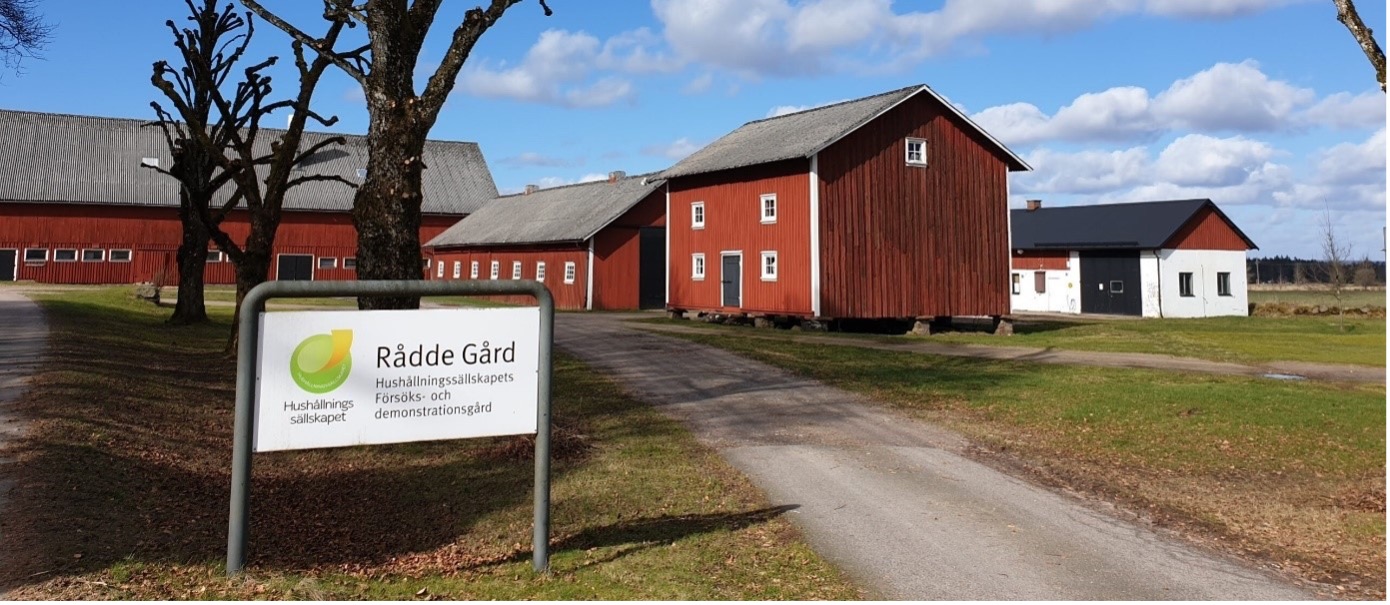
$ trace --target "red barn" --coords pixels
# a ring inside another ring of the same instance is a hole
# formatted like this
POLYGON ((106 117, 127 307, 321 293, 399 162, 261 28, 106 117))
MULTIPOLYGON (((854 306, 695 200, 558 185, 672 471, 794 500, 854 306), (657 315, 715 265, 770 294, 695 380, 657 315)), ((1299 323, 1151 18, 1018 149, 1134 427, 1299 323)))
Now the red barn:
POLYGON ((1031 167, 928 87, 918 85, 878 95, 747 123, 659 175, 667 180, 669 228, 668 310, 757 316, 838 319, 928 318, 958 316, 1004 316, 1010 309, 1007 173, 1031 167))
MULTIPOLYGON (((172 283, 176 272, 175 255, 181 239, 176 180, 141 166, 142 162, 168 167, 171 161, 161 130, 137 120, 8 111, 0 111, 0 244, 0 281, 29 280, 50 283, 102 284, 147 282, 163 271, 172 283)), ((311 182, 290 191, 275 244, 272 279, 355 279, 356 235, 350 213, 354 191, 336 182, 311 182)), ((477 144, 433 141, 426 145, 421 241, 434 237, 496 195, 495 186, 477 144)), ((365 136, 344 135, 348 144, 319 151, 298 169, 306 173, 335 174, 360 183, 366 164, 365 136)), ((211 252, 205 278, 211 284, 235 282, 232 266, 216 251, 211 252)), ((223 226, 234 239, 243 240, 248 232, 248 219, 244 211, 234 211, 223 226)), ((306 147, 333 134, 305 133, 306 147)), ((279 132, 268 128, 262 136, 277 137, 279 132)))
POLYGON ((528 187, 527 193, 499 197, 426 244, 436 266, 429 276, 434 279, 534 279, 542 282, 552 291, 557 309, 622 310, 662 307, 665 300, 665 200, 659 181, 643 176, 627 177, 615 171, 608 180, 539 190, 528 187))

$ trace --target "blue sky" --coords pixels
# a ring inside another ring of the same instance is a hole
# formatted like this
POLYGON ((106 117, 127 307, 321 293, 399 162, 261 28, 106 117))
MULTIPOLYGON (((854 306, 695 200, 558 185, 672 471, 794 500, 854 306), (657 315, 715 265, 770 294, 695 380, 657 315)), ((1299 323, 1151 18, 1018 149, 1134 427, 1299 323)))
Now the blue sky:
MULTIPOLYGON (((512 8, 477 46, 430 137, 479 142, 502 191, 595 179, 613 169, 636 173, 659 170, 749 120, 925 82, 1035 166, 1034 172, 1011 177, 1012 207, 1037 197, 1049 206, 1209 196, 1262 247, 1255 255, 1320 255, 1318 222, 1326 208, 1354 257, 1382 258, 1386 203, 1386 97, 1378 90, 1372 70, 1326 0, 662 0, 549 0, 556 14, 546 18, 534 0, 512 8)), ((182 0, 107 1, 45 0, 40 7, 58 29, 44 57, 0 78, 0 108, 135 118, 151 118, 150 64, 174 56, 164 21, 187 16, 182 0)), ((337 73, 323 81, 314 102, 320 112, 340 116, 335 131, 363 133, 368 119, 357 82, 337 73)), ((479 2, 449 0, 428 40, 417 83, 422 86, 464 10, 479 2)), ((323 29, 313 1, 267 1, 263 3, 312 33, 323 29)), ((258 24, 253 56, 288 55, 288 38, 268 24, 258 24)), ((1384 46, 1385 3, 1362 0, 1357 6, 1384 46)), ((287 95, 295 76, 277 72, 287 95)))

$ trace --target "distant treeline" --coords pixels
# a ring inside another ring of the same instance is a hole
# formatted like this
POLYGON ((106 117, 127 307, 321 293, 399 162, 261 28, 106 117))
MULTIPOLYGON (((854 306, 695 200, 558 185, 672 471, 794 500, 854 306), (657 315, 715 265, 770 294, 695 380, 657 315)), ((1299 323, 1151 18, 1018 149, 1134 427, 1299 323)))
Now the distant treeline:
MULTIPOLYGON (((1261 283, 1265 284, 1280 283, 1296 284, 1307 283, 1327 283, 1329 279, 1328 265, 1324 260, 1293 258, 1286 256, 1276 256, 1263 258, 1247 258, 1247 276, 1250 283, 1261 283)), ((1386 262, 1366 259, 1352 259, 1346 263, 1347 267, 1345 274, 1349 283, 1360 285, 1381 285, 1386 283, 1386 262)))

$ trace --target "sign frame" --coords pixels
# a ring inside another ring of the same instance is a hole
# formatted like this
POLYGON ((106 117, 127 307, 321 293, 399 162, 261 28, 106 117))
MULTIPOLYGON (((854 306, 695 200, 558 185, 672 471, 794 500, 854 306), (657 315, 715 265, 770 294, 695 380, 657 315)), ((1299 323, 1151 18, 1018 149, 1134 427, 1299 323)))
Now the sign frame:
POLYGON ((548 288, 535 280, 375 280, 371 281, 265 282, 253 288, 243 299, 239 315, 235 414, 226 574, 231 577, 243 572, 248 539, 250 483, 253 450, 257 363, 260 347, 259 318, 268 300, 276 298, 319 298, 345 296, 359 297, 528 295, 535 299, 540 309, 537 390, 537 429, 535 441, 533 568, 537 573, 547 572, 549 565, 551 410, 554 326, 554 299, 548 288))

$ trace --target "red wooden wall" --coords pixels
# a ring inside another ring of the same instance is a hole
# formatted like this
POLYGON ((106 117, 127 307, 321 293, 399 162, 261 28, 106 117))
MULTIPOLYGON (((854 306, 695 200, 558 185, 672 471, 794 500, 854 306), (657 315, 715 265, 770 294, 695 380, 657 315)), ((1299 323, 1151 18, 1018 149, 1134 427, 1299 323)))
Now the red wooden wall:
POLYGON ((822 314, 829 317, 886 317, 980 315, 1001 315, 1009 313, 1009 250, 1006 189, 1007 167, 1003 154, 927 94, 918 94, 822 151, 818 161, 820 188, 822 314), (927 140, 927 167, 906 165, 905 140, 908 136, 927 140))
POLYGON ((1045 251, 1033 250, 1024 250, 1014 254, 1012 258, 1012 268, 1022 270, 1067 270, 1071 251, 1066 250, 1049 250, 1045 251))
POLYGON ((634 310, 640 307, 640 263, 640 228, 666 226, 664 189, 659 188, 595 236, 594 247, 594 309, 623 310, 634 310))
MULTIPOLYGON (((9 203, 0 204, 0 249, 18 249, 20 256, 17 279, 51 283, 94 284, 117 284, 150 281, 162 266, 168 271, 168 283, 176 283, 175 255, 182 232, 175 208, 9 203), (54 262, 52 250, 69 248, 78 250, 89 249, 128 249, 132 251, 132 262, 54 262), (26 248, 43 248, 49 250, 49 261, 42 263, 23 263, 22 256, 26 248)), ((309 212, 285 212, 277 235, 274 254, 308 254, 315 257, 314 280, 355 279, 355 271, 342 268, 342 258, 356 257, 356 233, 348 213, 309 212), (338 269, 317 269, 318 258, 335 257, 338 269)), ((235 282, 232 263, 227 262, 209 262, 205 276, 208 284, 230 284, 235 282)), ((432 238, 457 221, 459 217, 425 216, 422 220, 421 241, 432 238)), ((234 240, 243 241, 249 230, 246 213, 234 211, 223 227, 234 240)), ((271 277, 275 278, 275 267, 272 262, 271 277)))
MULTIPOLYGON (((491 261, 499 261, 499 280, 510 280, 513 275, 513 262, 520 261, 522 265, 521 279, 536 279, 537 262, 545 262, 546 274, 543 283, 550 289, 557 309, 584 309, 585 305, 588 247, 575 244, 543 246, 520 246, 471 249, 437 249, 431 254, 433 266, 428 273, 429 279, 469 279, 472 261, 478 263, 478 280, 491 280, 491 261), (571 284, 563 283, 565 262, 575 262, 575 278, 571 284), (459 276, 455 278, 453 273, 454 263, 459 263, 459 276), (441 278, 438 269, 442 263, 445 272, 441 278)), ((501 302, 528 304, 534 303, 529 296, 490 297, 501 302)))
POLYGON ((667 307, 675 309, 801 315, 811 315, 810 280, 809 160, 796 159, 765 165, 669 180, 670 206, 667 224, 670 247, 668 266, 670 285, 667 307), (722 251, 742 251, 742 309, 723 307, 720 277, 722 251), (778 252, 778 281, 763 281, 760 277, 760 254, 764 251, 778 252), (761 195, 777 193, 777 221, 773 224, 761 224, 761 195), (695 252, 705 254, 706 276, 701 282, 692 279, 692 256, 695 252), (692 229, 691 203, 703 201, 705 206, 705 228, 692 229))
POLYGON ((1209 207, 1200 210, 1165 244, 1164 248, 1244 251, 1250 248, 1225 219, 1209 207))

